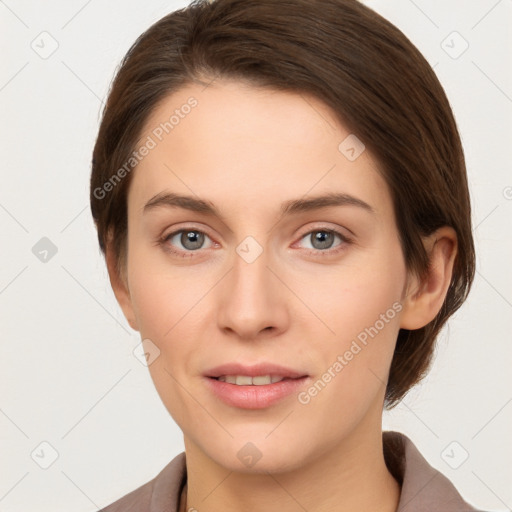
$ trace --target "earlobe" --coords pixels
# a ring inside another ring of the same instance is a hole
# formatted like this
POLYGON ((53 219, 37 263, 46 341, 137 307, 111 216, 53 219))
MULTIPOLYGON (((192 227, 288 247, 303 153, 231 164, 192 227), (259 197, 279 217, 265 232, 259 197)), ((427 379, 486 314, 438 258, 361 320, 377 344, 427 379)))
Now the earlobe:
POLYGON ((124 315, 132 329, 138 331, 138 328, 133 308, 127 280, 125 275, 121 275, 121 271, 117 269, 114 253, 109 245, 106 250, 106 260, 107 268, 111 285, 116 298, 122 310, 124 315))
POLYGON ((434 319, 443 305, 451 281, 455 259, 457 252, 457 237, 453 228, 445 226, 437 230, 423 241, 429 257, 429 270, 422 283, 415 277, 411 279, 403 300, 403 309, 400 326, 401 328, 411 330, 422 328, 434 319))

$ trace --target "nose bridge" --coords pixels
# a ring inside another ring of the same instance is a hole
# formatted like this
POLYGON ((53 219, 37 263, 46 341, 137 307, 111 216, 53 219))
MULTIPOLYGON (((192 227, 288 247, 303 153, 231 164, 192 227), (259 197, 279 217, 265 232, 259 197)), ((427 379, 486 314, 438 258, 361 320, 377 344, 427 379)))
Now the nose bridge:
POLYGON ((277 330, 281 329, 285 320, 285 301, 282 295, 283 290, 279 290, 280 283, 268 267, 272 267, 272 255, 270 250, 266 250, 254 237, 246 237, 237 247, 232 261, 233 267, 226 277, 228 282, 222 289, 222 296, 219 302, 220 310, 218 314, 219 327, 237 332, 240 337, 252 338, 257 336, 260 331, 271 327, 277 330))

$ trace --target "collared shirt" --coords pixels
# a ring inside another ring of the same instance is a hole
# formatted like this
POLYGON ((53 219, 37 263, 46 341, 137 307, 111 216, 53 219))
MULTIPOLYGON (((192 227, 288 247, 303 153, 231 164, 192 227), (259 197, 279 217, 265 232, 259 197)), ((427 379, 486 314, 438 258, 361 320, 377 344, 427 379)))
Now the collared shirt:
MULTIPOLYGON (((401 492, 397 512, 482 512, 465 502, 454 486, 445 476, 430 465, 407 436, 398 432, 386 431, 383 435, 384 456, 390 471, 401 485, 401 492)), ((106 507, 100 512, 178 512, 180 495, 187 480, 185 452, 181 452, 153 479, 106 507)))

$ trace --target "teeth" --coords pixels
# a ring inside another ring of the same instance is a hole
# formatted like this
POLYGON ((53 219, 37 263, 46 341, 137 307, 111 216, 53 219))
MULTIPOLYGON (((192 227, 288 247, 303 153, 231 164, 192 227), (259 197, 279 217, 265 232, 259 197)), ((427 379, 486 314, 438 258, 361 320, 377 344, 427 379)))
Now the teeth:
POLYGON ((252 385, 252 377, 248 376, 232 376, 234 377, 230 377, 236 381, 234 383, 237 385, 252 385))
POLYGON ((252 376, 233 375, 219 376, 217 380, 229 383, 239 385, 266 385, 278 382, 284 379, 286 377, 278 376, 272 376, 268 375, 251 377, 252 376))

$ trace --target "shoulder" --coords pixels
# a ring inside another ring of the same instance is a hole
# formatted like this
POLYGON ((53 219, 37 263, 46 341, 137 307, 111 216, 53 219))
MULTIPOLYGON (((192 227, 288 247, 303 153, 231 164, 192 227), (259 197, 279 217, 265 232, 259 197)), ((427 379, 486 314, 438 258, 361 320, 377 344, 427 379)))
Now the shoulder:
POLYGON ((156 477, 120 498, 106 507, 101 509, 100 512, 150 512, 164 510, 171 512, 177 511, 180 492, 186 480, 186 463, 185 452, 181 452, 164 467, 156 477))
POLYGON ((448 478, 429 464, 409 438, 403 434, 396 432, 384 432, 383 437, 385 456, 390 470, 401 484, 401 494, 397 512, 408 512, 412 509, 416 512, 484 512, 467 503, 448 478))

